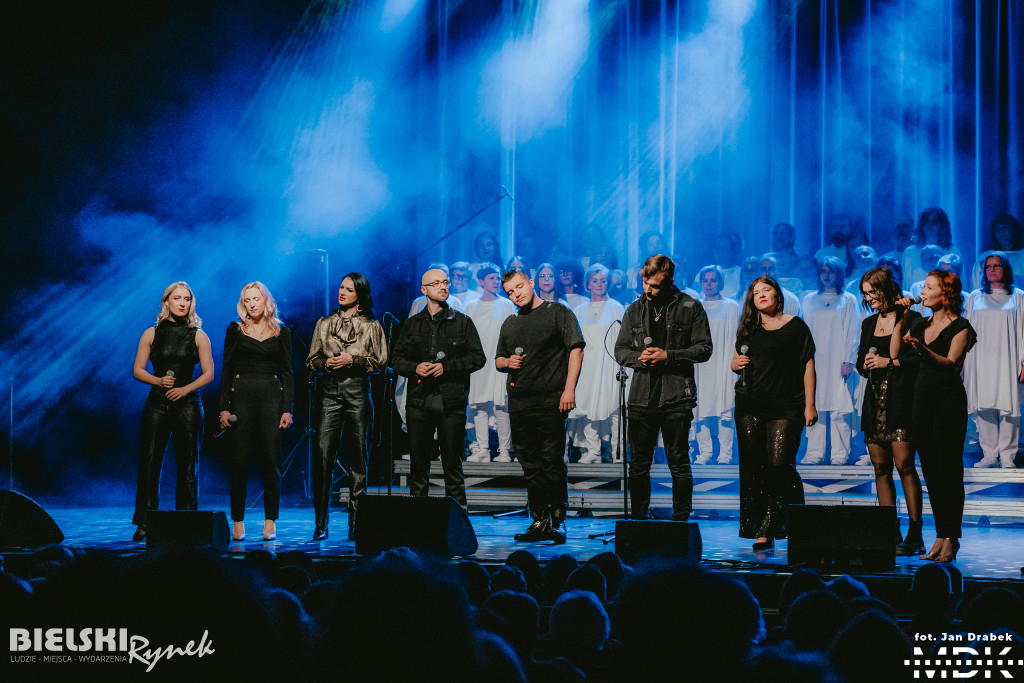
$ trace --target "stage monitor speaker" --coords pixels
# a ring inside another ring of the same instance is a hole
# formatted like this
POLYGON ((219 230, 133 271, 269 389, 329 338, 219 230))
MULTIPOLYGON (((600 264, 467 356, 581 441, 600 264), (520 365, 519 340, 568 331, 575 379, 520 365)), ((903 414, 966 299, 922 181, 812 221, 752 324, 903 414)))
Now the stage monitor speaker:
POLYGON ((866 570, 891 570, 895 568, 895 541, 894 536, 896 509, 891 506, 813 505, 789 505, 788 560, 790 566, 804 566, 815 569, 866 570))
POLYGON ((676 558, 699 561, 702 555, 702 540, 698 524, 694 522, 674 521, 617 521, 615 529, 615 551, 624 563, 632 565, 637 561, 649 556, 676 558))
POLYGON ((478 545, 476 536, 466 511, 451 497, 366 496, 359 499, 354 533, 357 553, 361 555, 375 554, 391 548, 405 546, 415 549, 427 551, 447 557, 471 555, 477 551, 478 545))
POLYGON ((159 550, 208 547, 224 553, 230 544, 230 530, 226 515, 223 511, 150 511, 147 516, 146 535, 147 550, 159 550))
POLYGON ((22 494, 8 490, 0 491, 0 551, 31 550, 59 544, 64 540, 64 536, 57 524, 38 504, 22 494))

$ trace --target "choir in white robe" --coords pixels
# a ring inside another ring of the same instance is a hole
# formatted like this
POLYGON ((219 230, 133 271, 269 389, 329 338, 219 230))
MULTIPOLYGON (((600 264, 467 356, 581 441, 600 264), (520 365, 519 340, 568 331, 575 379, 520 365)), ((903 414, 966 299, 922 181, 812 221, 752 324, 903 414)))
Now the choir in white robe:
POLYGON ((805 298, 803 304, 803 317, 811 332, 815 345, 815 361, 816 381, 815 404, 820 420, 812 427, 807 428, 807 447, 803 464, 818 464, 824 460, 826 435, 826 416, 830 424, 829 433, 831 437, 830 462, 835 465, 845 464, 849 458, 852 415, 854 408, 850 390, 842 372, 842 363, 855 365, 859 335, 861 299, 845 292, 839 294, 814 292, 805 298))
POLYGON ((601 462, 601 444, 603 440, 611 441, 613 454, 617 434, 619 399, 616 376, 619 366, 604 348, 612 351, 625 309, 621 303, 612 299, 603 301, 589 302, 577 307, 574 311, 580 325, 587 350, 575 392, 576 406, 569 416, 570 422, 569 430, 574 444, 585 449, 579 461, 586 464, 601 462))
POLYGON ((694 426, 698 448, 696 464, 707 464, 713 456, 712 426, 717 423, 719 444, 718 464, 728 464, 732 462, 734 433, 733 413, 735 402, 735 383, 738 376, 730 368, 741 309, 739 304, 729 299, 711 300, 701 299, 707 315, 711 334, 713 353, 707 362, 696 364, 697 404, 694 413, 694 426))
POLYGON ((1024 358, 1024 291, 1015 287, 1011 292, 995 288, 989 295, 980 289, 974 291, 967 297, 964 314, 978 334, 978 343, 973 353, 967 354, 964 369, 964 376, 969 410, 975 421, 984 458, 975 467, 1000 466, 1011 469, 1017 453, 1020 423, 1020 386, 1018 380, 1024 358))
POLYGON ((470 375, 469 410, 476 438, 470 445, 471 453, 467 460, 475 462, 490 462, 489 437, 489 425, 493 421, 498 437, 499 452, 496 462, 511 462, 511 445, 509 415, 507 409, 506 374, 497 370, 494 364, 494 358, 501 326, 505 319, 515 312, 515 306, 507 298, 499 297, 492 301, 475 300, 469 303, 465 311, 476 327, 487 362, 484 367, 470 375))

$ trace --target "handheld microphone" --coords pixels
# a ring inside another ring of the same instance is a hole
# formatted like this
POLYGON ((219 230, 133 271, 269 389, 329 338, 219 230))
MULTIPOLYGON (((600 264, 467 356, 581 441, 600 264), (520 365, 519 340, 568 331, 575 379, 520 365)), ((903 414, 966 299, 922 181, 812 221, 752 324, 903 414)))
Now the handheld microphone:
POLYGON ((341 348, 339 346, 335 345, 332 348, 332 356, 335 357, 339 356, 341 352, 341 348))
POLYGON ((237 422, 237 415, 231 414, 228 419, 229 427, 223 429, 218 433, 214 437, 214 439, 220 438, 224 433, 228 431, 229 428, 237 422))
MULTIPOLYGON (((518 375, 518 370, 514 370, 510 372, 510 387, 515 387, 518 375)), ((514 355, 520 356, 524 354, 524 349, 521 347, 516 347, 514 351, 514 355)))
POLYGON ((173 369, 168 369, 165 373, 165 377, 175 377, 175 373, 173 369))
MULTIPOLYGON (((745 386, 747 385, 745 373, 746 373, 746 365, 741 370, 741 386, 745 386)), ((741 355, 746 356, 749 350, 749 346, 744 343, 739 350, 741 355)))
POLYGON ((885 308, 878 311, 881 313, 888 313, 899 310, 908 308, 909 306, 916 305, 922 303, 922 297, 919 295, 910 298, 910 303, 907 307, 897 304, 885 308))
POLYGON ((653 341, 652 337, 648 336, 643 339, 643 341, 645 348, 650 346, 653 341))
MULTIPOLYGON (((438 351, 435 358, 432 362, 434 363, 438 363, 444 359, 446 355, 444 351, 438 351)), ((422 377, 417 379, 417 384, 421 383, 423 379, 422 377)))
POLYGON ((867 353, 870 354, 877 354, 877 347, 872 346, 868 349, 867 353))

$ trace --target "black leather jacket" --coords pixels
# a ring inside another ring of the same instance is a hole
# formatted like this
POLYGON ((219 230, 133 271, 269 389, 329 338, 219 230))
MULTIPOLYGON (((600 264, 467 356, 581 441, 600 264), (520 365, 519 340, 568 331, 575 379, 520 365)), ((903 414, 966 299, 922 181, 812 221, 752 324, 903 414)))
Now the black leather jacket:
POLYGON ((440 391, 445 408, 458 407, 464 409, 467 403, 470 378, 471 373, 483 367, 486 361, 477 330, 469 317, 445 305, 433 320, 426 308, 405 320, 392 350, 392 360, 397 373, 408 378, 407 392, 409 405, 422 405, 427 394, 440 391), (438 350, 445 353, 440 363, 444 371, 440 377, 422 379, 416 375, 415 369, 420 362, 435 362, 438 350))
MULTIPOLYGON (((673 286, 671 299, 666 308, 666 350, 669 359, 662 368, 662 388, 659 406, 693 407, 696 403, 696 384, 694 376, 694 363, 706 362, 712 354, 712 340, 706 313, 700 302, 673 286)), ((642 296, 626 309, 615 345, 615 356, 618 363, 633 370, 628 405, 638 407, 647 407, 650 394, 652 369, 641 365, 638 359, 645 347, 644 338, 649 337, 648 326, 650 302, 642 296)))

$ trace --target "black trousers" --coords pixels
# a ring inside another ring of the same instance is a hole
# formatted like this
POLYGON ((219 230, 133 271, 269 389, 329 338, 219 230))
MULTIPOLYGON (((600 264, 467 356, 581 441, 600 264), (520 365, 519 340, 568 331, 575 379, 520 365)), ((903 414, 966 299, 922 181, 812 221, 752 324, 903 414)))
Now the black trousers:
POLYGON ((516 456, 522 466, 527 487, 528 506, 531 513, 536 519, 545 515, 551 510, 560 509, 564 510, 568 507, 567 480, 567 467, 563 459, 565 444, 566 414, 555 408, 548 409, 512 410, 510 414, 511 439, 516 456))
POLYGON ((283 389, 277 376, 269 373, 243 373, 236 375, 233 383, 232 408, 239 421, 231 429, 231 447, 229 452, 231 517, 235 521, 243 521, 246 503, 246 488, 250 459, 255 456, 261 464, 264 486, 264 510, 266 519, 274 520, 278 519, 281 484, 281 437, 280 420, 283 413, 283 389))
POLYGON ((693 481, 689 455, 688 435, 693 416, 692 408, 661 410, 629 408, 628 434, 630 446, 629 478, 628 485, 631 502, 631 515, 633 519, 646 520, 650 506, 651 490, 650 472, 659 431, 662 433, 668 465, 672 480, 673 520, 685 521, 692 511, 692 497, 693 481))
POLYGON ((963 453, 963 444, 966 438, 967 416, 965 412, 948 420, 942 431, 923 429, 914 433, 915 440, 934 521, 937 537, 957 539, 962 536, 962 522, 965 500, 963 453))
POLYGON ((176 402, 166 399, 162 392, 150 392, 143 412, 141 429, 139 470, 135 511, 132 523, 145 529, 148 511, 159 509, 159 483, 162 464, 168 442, 173 434, 174 449, 177 474, 175 510, 196 510, 198 506, 198 486, 199 446, 203 432, 203 408, 198 396, 194 391, 176 402))
POLYGON ((320 396, 320 406, 321 412, 314 466, 312 474, 316 527, 326 527, 328 520, 329 497, 334 463, 340 457, 350 476, 349 525, 354 526, 358 498, 365 494, 372 425, 372 406, 368 378, 351 378, 340 381, 325 377, 321 379, 320 396))
POLYGON ((430 460, 435 429, 438 435, 441 460, 444 473, 446 495, 453 498, 465 508, 467 504, 462 462, 466 432, 466 406, 445 408, 440 393, 426 395, 422 406, 409 403, 406 408, 410 458, 410 495, 419 497, 428 496, 430 460))
POLYGON ((786 538, 788 534, 787 505, 805 503, 802 482, 796 468, 795 460, 804 426, 803 418, 773 419, 750 414, 737 408, 735 415, 737 428, 740 483, 740 538, 786 538))

